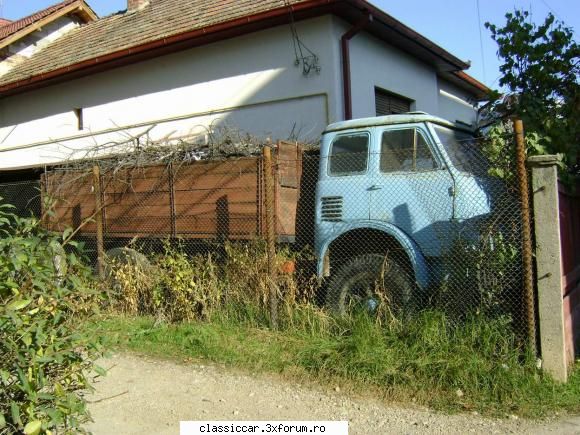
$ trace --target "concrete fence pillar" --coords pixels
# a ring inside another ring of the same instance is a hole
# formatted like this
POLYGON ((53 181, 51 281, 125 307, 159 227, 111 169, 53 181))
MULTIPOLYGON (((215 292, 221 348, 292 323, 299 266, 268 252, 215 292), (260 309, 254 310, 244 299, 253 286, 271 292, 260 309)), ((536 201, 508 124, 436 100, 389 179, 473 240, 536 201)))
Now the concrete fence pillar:
POLYGON ((528 163, 532 173, 532 185, 534 225, 536 252, 537 279, 540 345, 543 368, 548 373, 557 381, 566 382, 568 370, 565 345, 565 341, 562 270, 559 210, 559 198, 557 164, 558 160, 557 156, 546 155, 530 157, 528 163))

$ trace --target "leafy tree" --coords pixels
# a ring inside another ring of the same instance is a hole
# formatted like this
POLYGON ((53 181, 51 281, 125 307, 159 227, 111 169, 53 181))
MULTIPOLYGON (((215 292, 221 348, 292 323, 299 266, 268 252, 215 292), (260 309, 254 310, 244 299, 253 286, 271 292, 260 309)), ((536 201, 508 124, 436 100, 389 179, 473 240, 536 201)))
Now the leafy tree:
POLYGON ((580 87, 579 83, 580 69, 580 47, 575 41, 572 29, 557 21, 552 14, 548 15, 543 24, 538 26, 530 22, 528 12, 517 10, 512 13, 506 13, 506 24, 502 27, 489 23, 485 23, 498 45, 498 55, 504 63, 499 68, 503 75, 498 83, 507 89, 508 94, 501 99, 499 93, 494 92, 492 96, 492 114, 497 118, 505 119, 512 116, 519 116, 523 121, 527 133, 537 133, 539 140, 531 150, 531 154, 561 154, 565 165, 571 168, 576 164, 580 145, 580 87))

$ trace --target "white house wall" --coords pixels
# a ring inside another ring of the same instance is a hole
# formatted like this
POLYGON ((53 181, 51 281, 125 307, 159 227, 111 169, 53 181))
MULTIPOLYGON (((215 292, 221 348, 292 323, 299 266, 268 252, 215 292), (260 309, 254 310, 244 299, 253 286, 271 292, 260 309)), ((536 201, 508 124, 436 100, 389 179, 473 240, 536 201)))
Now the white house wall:
POLYGON ((303 75, 301 67, 296 67, 291 32, 287 25, 165 56, 4 99, 0 103, 0 169, 40 166, 85 156, 88 150, 98 144, 123 141, 148 129, 151 140, 203 134, 217 125, 229 125, 265 138, 282 139, 292 135, 302 140, 316 140, 328 122, 340 119, 335 98, 338 81, 335 42, 331 37, 331 18, 328 16, 297 23, 300 38, 319 58, 320 74, 303 75), (83 108, 84 130, 78 131, 74 108, 83 108))
MULTIPOLYGON (((342 77, 340 47, 340 37, 350 26, 331 15, 297 23, 299 37, 319 58, 320 72, 305 77, 295 63, 294 48, 289 26, 283 26, 149 60, 0 100, 0 170, 50 165, 69 159, 87 157, 97 145, 102 147, 99 153, 119 151, 119 147, 109 146, 103 151, 102 144, 116 144, 147 132, 151 141, 197 136, 201 141, 208 132, 220 125, 227 125, 273 141, 291 137, 305 141, 316 141, 328 123, 343 119, 342 77), (78 130, 74 108, 82 108, 84 129, 78 130)), ((375 116, 374 86, 414 99, 412 109, 424 111, 450 119, 470 121, 475 113, 467 106, 440 93, 441 89, 460 99, 466 96, 446 82, 439 82, 434 68, 363 32, 351 40, 351 63, 353 115, 357 117, 375 116)))
POLYGON ((474 108, 474 104, 468 93, 460 89, 456 86, 442 79, 439 79, 439 93, 438 97, 439 101, 439 116, 452 121, 458 120, 466 123, 471 124, 476 122, 476 111, 474 108))
MULTIPOLYGON (((476 112, 473 106, 467 102, 470 95, 447 82, 439 80, 435 68, 367 33, 361 32, 350 41, 351 73, 352 113, 354 118, 376 116, 375 99, 375 87, 394 93, 412 100, 411 110, 424 111, 453 121, 458 120, 468 123, 475 121, 476 112)), ((334 19, 334 27, 339 39, 351 26, 340 19, 334 19)))
MULTIPOLYGON (((352 95, 352 112, 354 118, 375 116, 375 86, 413 100, 411 109, 424 111, 433 114, 438 114, 437 89, 437 80, 434 68, 407 54, 394 47, 390 46, 367 33, 360 33, 353 38, 350 43, 352 95)), ((345 31, 349 28, 343 25, 342 30, 345 31)))

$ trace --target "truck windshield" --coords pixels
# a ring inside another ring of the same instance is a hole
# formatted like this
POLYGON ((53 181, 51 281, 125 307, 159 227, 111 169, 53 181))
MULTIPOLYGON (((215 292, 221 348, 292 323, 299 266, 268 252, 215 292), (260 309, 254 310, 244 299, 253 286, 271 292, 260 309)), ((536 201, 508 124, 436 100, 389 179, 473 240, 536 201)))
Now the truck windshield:
POLYGON ((458 130, 452 129, 437 125, 434 125, 435 130, 453 165, 459 171, 470 174, 483 176, 487 175, 488 164, 486 159, 482 153, 479 145, 473 135, 458 130))

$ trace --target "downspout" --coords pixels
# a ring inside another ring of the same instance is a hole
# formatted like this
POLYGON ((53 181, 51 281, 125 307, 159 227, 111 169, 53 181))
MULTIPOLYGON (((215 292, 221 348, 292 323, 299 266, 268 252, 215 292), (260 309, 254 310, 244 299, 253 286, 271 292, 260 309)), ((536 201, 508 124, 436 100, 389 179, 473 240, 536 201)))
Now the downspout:
POLYGON ((352 27, 345 33, 341 37, 342 62, 343 76, 343 89, 344 111, 344 119, 348 120, 352 119, 352 105, 351 82, 349 41, 369 24, 373 21, 373 16, 369 12, 366 16, 352 27))

